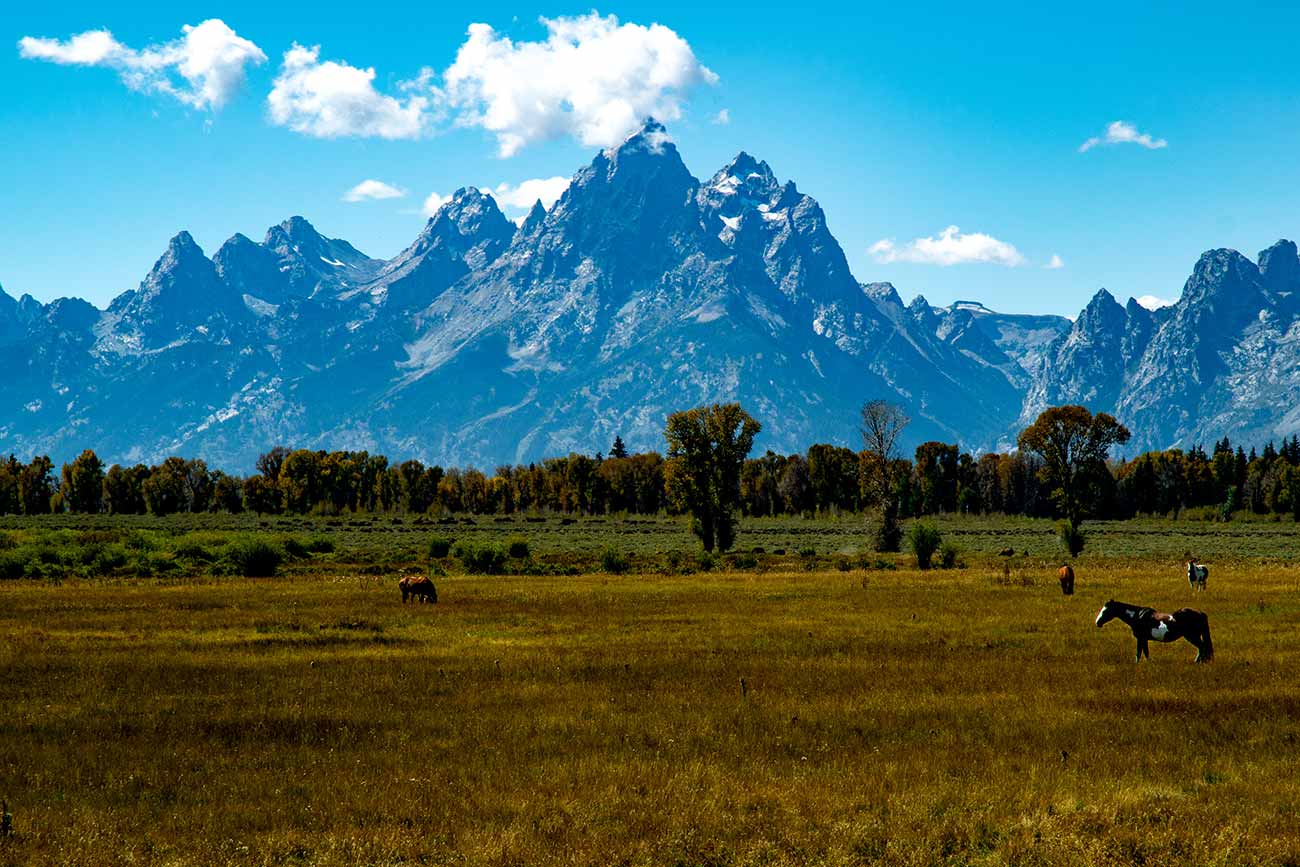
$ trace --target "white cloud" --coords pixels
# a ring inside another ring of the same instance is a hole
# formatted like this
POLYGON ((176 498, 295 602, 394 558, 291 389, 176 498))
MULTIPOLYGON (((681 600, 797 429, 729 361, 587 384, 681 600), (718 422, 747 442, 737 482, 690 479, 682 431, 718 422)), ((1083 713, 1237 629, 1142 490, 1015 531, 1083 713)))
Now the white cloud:
POLYGON ((555 176, 557 177, 530 179, 513 186, 507 183, 500 184, 494 189, 489 191, 501 206, 529 210, 538 199, 548 211, 570 185, 570 178, 555 176))
POLYGON ((723 107, 712 119, 712 123, 716 125, 727 125, 730 121, 729 109, 723 107))
POLYGON ((1042 267, 1046 269, 1053 270, 1064 268, 1064 263, 1059 254, 1053 253, 1048 263, 1042 267))
POLYGON ((1176 302, 1172 300, 1164 299, 1148 294, 1133 299, 1141 306, 1149 310, 1155 310, 1174 305, 1176 302))
POLYGON ((1082 153, 1102 145, 1111 145, 1129 143, 1137 144, 1148 149, 1161 149, 1166 147, 1168 143, 1165 139, 1154 139, 1149 134, 1139 133, 1134 124, 1124 121, 1114 121, 1107 125, 1104 135, 1089 138, 1079 146, 1078 151, 1082 153))
POLYGON ((425 200, 422 209, 423 214, 429 217, 433 217, 440 208, 445 204, 451 201, 451 195, 443 195, 433 191, 425 200))
POLYGON ((344 195, 342 200, 346 202, 358 202, 406 197, 407 192, 400 188, 375 179, 366 179, 349 190, 344 195))
MULTIPOLYGON (((374 68, 362 69, 341 62, 319 60, 319 45, 308 48, 295 43, 284 55, 282 68, 267 99, 273 123, 303 134, 321 138, 350 136, 401 139, 419 138, 430 121, 428 96, 409 95, 404 101, 378 92, 372 85, 376 74, 374 68)), ((420 80, 406 85, 402 89, 417 89, 427 76, 423 72, 420 80)))
POLYGON ((957 226, 949 226, 936 237, 918 238, 901 247, 897 246, 893 239, 882 239, 871 246, 868 251, 877 262, 886 263, 904 262, 945 266, 964 263, 983 262, 1012 267, 1026 264, 1027 260, 1013 245, 982 233, 963 234, 957 226))
POLYGON ((87 31, 64 40, 25 37, 18 42, 21 57, 67 65, 100 66, 114 69, 128 87, 138 91, 164 93, 195 109, 214 110, 221 108, 238 90, 244 81, 246 66, 264 63, 267 57, 257 45, 241 37, 220 19, 208 19, 197 25, 184 25, 181 38, 137 50, 119 43, 108 30, 87 31))
POLYGON ((540 20, 549 32, 545 41, 516 43, 483 23, 472 24, 453 64, 445 71, 442 99, 458 113, 458 124, 482 127, 496 136, 501 157, 512 156, 528 144, 572 134, 586 145, 611 146, 618 144, 648 116, 670 121, 681 117, 681 101, 696 85, 717 83, 717 76, 698 61, 688 43, 672 30, 661 25, 619 24, 617 17, 594 14, 540 20))

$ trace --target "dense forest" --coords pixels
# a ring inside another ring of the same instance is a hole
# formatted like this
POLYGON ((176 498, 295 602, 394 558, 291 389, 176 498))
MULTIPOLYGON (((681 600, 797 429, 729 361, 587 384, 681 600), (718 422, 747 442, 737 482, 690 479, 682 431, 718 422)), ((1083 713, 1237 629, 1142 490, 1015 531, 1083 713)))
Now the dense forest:
MULTIPOLYGON (((109 466, 88 449, 58 472, 47 456, 23 463, 13 456, 0 463, 0 514, 45 514, 56 512, 165 515, 179 512, 338 513, 349 512, 510 514, 517 513, 585 514, 683 512, 687 507, 671 461, 656 453, 628 454, 618 438, 607 455, 572 454, 526 465, 502 465, 489 474, 474 468, 427 466, 416 459, 394 464, 384 456, 365 452, 271 449, 258 459, 255 474, 243 478, 210 468, 202 460, 170 457, 157 465, 109 466)), ((1127 460, 1112 460, 1090 481, 1088 514, 1097 518, 1125 518, 1140 514, 1175 515, 1187 509, 1207 509, 1226 520, 1235 510, 1300 516, 1300 438, 1248 451, 1224 438, 1209 453, 1200 447, 1143 453, 1127 460)), ((952 444, 928 442, 917 447, 912 458, 897 461, 893 475, 900 518, 943 513, 993 513, 1051 518, 1056 510, 1038 458, 1029 452, 968 454, 952 444)), ((752 516, 856 513, 870 507, 869 453, 818 443, 802 454, 782 455, 770 452, 744 460, 739 481, 740 511, 752 516)))

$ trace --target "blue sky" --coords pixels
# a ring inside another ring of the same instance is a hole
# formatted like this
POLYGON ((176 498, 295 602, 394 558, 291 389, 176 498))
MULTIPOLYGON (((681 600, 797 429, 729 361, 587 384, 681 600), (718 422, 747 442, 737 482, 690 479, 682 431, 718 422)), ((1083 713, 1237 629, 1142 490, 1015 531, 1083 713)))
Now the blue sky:
POLYGON ((176 230, 188 229, 209 254, 237 230, 259 240, 267 227, 295 213, 376 257, 392 257, 419 233, 426 197, 465 185, 492 186, 570 175, 597 151, 613 106, 670 105, 681 113, 667 125, 692 173, 704 179, 743 148, 820 200, 859 280, 892 280, 906 299, 920 292, 936 305, 971 298, 1006 311, 1075 314, 1102 285, 1118 296, 1175 298, 1201 250, 1232 246, 1251 256, 1278 238, 1300 235, 1300 74, 1293 47, 1300 20, 1296 7, 1207 4, 1094 4, 1067 9, 959 4, 799 5, 602 3, 595 11, 637 31, 586 19, 591 7, 439 4, 172 4, 27 4, 0 17, 0 286, 44 300, 75 294, 101 305, 140 281, 176 230), (579 71, 549 68, 542 17, 587 20, 574 40, 626 37, 630 42, 584 46, 617 66, 637 51, 675 50, 672 79, 650 94, 642 81, 607 82, 593 95, 579 71), (244 77, 188 81, 169 65, 186 25, 223 21, 244 77), (314 91, 327 79, 286 79, 285 54, 295 43, 320 54, 298 53, 295 70, 318 74, 327 60, 375 72, 370 106, 347 103, 360 115, 311 114, 339 94, 314 91), (526 62, 503 69, 467 57, 457 100, 446 77, 475 22, 491 25, 486 48, 526 62), (118 46, 91 65, 70 63, 68 42, 45 42, 105 28, 118 46), (473 118, 515 96, 523 87, 536 116, 490 128, 473 118), (587 94, 606 123, 595 132, 546 98, 568 92, 587 94), (346 202, 346 191, 371 178, 408 192, 406 197, 346 202), (279 79, 290 106, 278 121, 269 98, 279 79), (1079 149, 1114 123, 1117 142, 1079 149))

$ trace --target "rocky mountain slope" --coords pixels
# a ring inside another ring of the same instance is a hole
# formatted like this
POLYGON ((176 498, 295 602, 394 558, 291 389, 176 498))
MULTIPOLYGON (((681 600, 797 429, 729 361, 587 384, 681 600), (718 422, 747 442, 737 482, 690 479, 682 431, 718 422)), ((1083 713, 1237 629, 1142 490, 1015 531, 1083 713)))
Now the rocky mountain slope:
POLYGON ((73 298, 47 304, 0 296, 0 451, 49 453, 61 461, 90 446, 110 461, 156 460, 173 453, 202 456, 215 465, 243 471, 270 445, 361 449, 483 468, 576 450, 601 451, 619 433, 631 448, 660 449, 666 413, 712 400, 740 400, 765 426, 759 447, 798 451, 819 440, 857 445, 856 412, 862 401, 880 396, 904 404, 913 418, 908 444, 938 438, 974 449, 1006 447, 1021 424, 1047 405, 1069 401, 1117 412, 1143 445, 1161 446, 1251 433, 1260 439, 1300 429, 1296 315, 1300 310, 1300 263, 1294 243, 1280 242, 1252 262, 1229 250, 1203 255, 1176 306, 1156 313, 1099 292, 1074 322, 1060 317, 999 314, 971 301, 935 309, 921 297, 906 305, 892 285, 857 282, 818 202, 744 152, 703 183, 690 174, 663 128, 651 121, 622 145, 597 154, 549 211, 537 205, 518 228, 479 189, 463 188, 431 218, 413 243, 391 261, 374 260, 296 216, 270 229, 260 244, 237 233, 209 259, 186 232, 178 233, 143 282, 101 311, 73 298))

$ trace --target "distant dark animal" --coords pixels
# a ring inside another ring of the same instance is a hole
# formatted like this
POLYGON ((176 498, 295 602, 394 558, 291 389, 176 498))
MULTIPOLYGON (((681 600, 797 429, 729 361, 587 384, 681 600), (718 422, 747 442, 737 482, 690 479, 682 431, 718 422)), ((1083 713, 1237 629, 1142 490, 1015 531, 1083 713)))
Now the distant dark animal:
POLYGON ((1194 589, 1205 590, 1209 572, 1208 567, 1198 564, 1194 559, 1187 562, 1187 578, 1190 586, 1194 589))
POLYGON ((403 605, 407 602, 409 597, 413 597, 416 602, 422 602, 437 603, 437 597, 436 589, 430 578, 423 576, 408 575, 399 580, 399 588, 401 592, 403 605))
POLYGON ((1128 625, 1137 641, 1136 660, 1140 662, 1144 656, 1149 659, 1148 641, 1169 643, 1184 637, 1199 650, 1194 662, 1207 662, 1212 660, 1214 654, 1207 614, 1190 608, 1179 609, 1172 614, 1158 612, 1151 608, 1110 600, 1101 609, 1096 619, 1096 625, 1100 628, 1113 619, 1118 619, 1128 625))
POLYGON ((999 550, 999 556, 1005 557, 1009 557, 1014 556, 1015 552, 1013 548, 1009 547, 999 550))
POLYGON ((1067 596, 1072 595, 1074 591, 1075 577, 1074 572, 1071 566, 1067 564, 1061 567, 1058 572, 1058 578, 1062 592, 1067 596))

